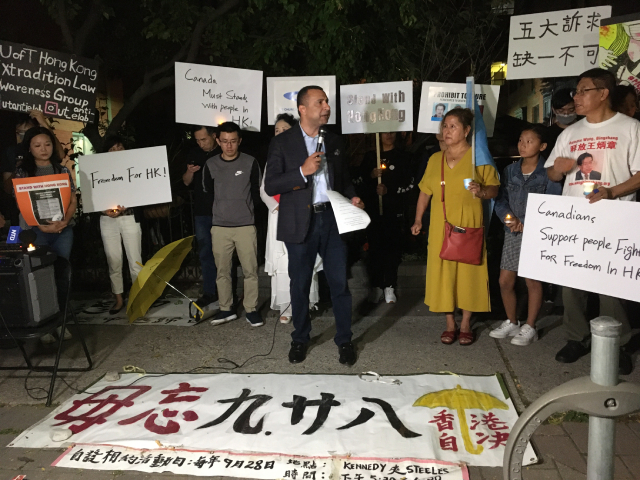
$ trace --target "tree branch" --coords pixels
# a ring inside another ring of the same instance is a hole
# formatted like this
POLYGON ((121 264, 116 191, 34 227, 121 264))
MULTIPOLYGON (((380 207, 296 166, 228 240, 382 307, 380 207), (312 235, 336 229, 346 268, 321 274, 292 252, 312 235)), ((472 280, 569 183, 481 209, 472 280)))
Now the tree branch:
POLYGON ((102 15, 103 5, 101 0, 92 0, 90 11, 89 11, 82 26, 78 30, 76 34, 76 39, 73 52, 77 55, 82 55, 83 53, 86 41, 89 35, 100 20, 102 15))
POLYGON ((58 9, 58 13, 56 22, 60 26, 63 37, 66 45, 69 52, 74 52, 74 47, 73 36, 72 36, 66 16, 66 11, 65 0, 57 0, 58 9))

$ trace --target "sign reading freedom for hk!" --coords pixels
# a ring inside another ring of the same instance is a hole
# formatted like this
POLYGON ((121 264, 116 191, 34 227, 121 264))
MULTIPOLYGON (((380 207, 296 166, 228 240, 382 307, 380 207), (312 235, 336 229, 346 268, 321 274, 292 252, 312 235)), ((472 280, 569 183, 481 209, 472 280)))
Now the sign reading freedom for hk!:
POLYGON ((50 116, 84 122, 92 122, 94 118, 98 65, 97 61, 54 51, 4 41, 0 41, 0 63, 3 71, 0 77, 0 107, 4 110, 27 112, 31 110, 39 110, 50 116))
POLYGON ((512 16, 510 22, 507 76, 509 80, 550 77, 578 76, 587 69, 598 68, 599 28, 601 20, 611 16, 611 6, 600 6, 578 9, 555 11, 528 15, 512 16))
POLYGON ((297 94, 303 87, 312 85, 321 87, 325 92, 328 98, 329 104, 333 111, 328 123, 331 124, 336 124, 336 81, 335 76, 300 76, 298 77, 267 77, 267 99, 268 121, 268 125, 274 125, 277 115, 284 113, 292 114, 295 118, 299 117, 297 106, 297 94))
MULTIPOLYGON (((466 84, 460 84, 429 82, 423 82, 417 132, 428 133, 438 133, 440 129, 440 122, 447 112, 455 108, 466 108, 466 84)), ((484 121, 488 138, 493 135, 497 111, 500 86, 492 85, 475 85, 475 96, 484 121)))
POLYGON ((153 147, 81 156, 78 163, 83 203, 83 209, 84 213, 100 212, 120 206, 127 208, 146 205, 171 202, 172 198, 167 157, 166 146, 153 147))
POLYGON ((239 125, 241 129, 251 131, 260 131, 262 100, 262 87, 263 71, 258 71, 197 64, 175 62, 176 122, 199 125, 216 126, 224 122, 231 121, 239 125))
POLYGON ((411 80, 405 82, 397 82, 345 85, 340 86, 340 99, 342 130, 343 134, 413 131, 413 89, 411 80))
MULTIPOLYGON (((501 466, 506 443, 511 429, 517 419, 517 413, 498 376, 416 375, 399 377, 395 384, 364 380, 352 375, 204 374, 176 374, 151 376, 125 375, 115 382, 99 381, 84 392, 74 396, 33 427, 22 433, 9 446, 25 448, 58 448, 81 443, 148 449, 172 447, 212 452, 222 450, 240 453, 293 455, 309 457, 346 456, 374 459, 411 458, 486 466, 501 466), (62 433, 66 443, 52 441, 52 433, 62 433)), ((533 451, 528 446, 524 464, 537 461, 533 451)))
POLYGON ((520 255, 519 272, 521 276, 624 299, 640 301, 640 226, 634 220, 640 216, 640 204, 631 201, 603 200, 590 205, 586 199, 577 197, 528 194, 522 250, 526 255, 520 255))

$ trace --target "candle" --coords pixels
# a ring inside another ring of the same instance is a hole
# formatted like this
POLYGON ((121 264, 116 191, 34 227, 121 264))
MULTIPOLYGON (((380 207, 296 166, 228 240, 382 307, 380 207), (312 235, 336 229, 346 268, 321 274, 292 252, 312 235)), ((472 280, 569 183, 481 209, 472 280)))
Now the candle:
POLYGON ((588 195, 593 192, 595 186, 595 182, 584 182, 583 185, 583 191, 584 195, 588 195))
POLYGON ((382 169, 386 169, 387 168, 386 164, 382 164, 381 167, 382 169))
POLYGON ((513 223, 513 217, 509 214, 507 214, 505 218, 505 224, 509 224, 513 223))
POLYGON ((30 251, 35 251, 36 249, 36 248, 33 244, 29 244, 29 247, 28 245, 27 251, 32 252, 30 251))

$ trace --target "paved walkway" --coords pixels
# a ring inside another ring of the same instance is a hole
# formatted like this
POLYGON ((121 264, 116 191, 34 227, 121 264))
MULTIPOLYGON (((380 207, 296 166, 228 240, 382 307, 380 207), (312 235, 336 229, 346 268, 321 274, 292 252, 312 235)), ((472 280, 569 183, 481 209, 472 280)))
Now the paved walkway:
MULTIPOLYGON (((356 296, 354 304, 359 304, 353 327, 359 358, 355 367, 349 368, 338 363, 337 349, 333 343, 334 326, 331 310, 321 311, 313 321, 312 343, 307 360, 301 365, 291 365, 286 359, 292 326, 276 324, 275 312, 270 313, 265 328, 251 328, 243 318, 216 328, 207 323, 192 327, 113 326, 87 326, 84 330, 96 366, 90 373, 62 374, 67 383, 75 389, 83 389, 108 371, 121 370, 124 365, 135 365, 149 372, 171 372, 188 371, 200 366, 217 366, 217 358, 224 357, 239 363, 258 353, 267 354, 273 344, 272 353, 252 360, 236 373, 313 373, 342 374, 372 371, 388 375, 412 374, 448 371, 463 374, 482 374, 503 373, 518 410, 552 388, 569 380, 589 373, 590 355, 569 366, 554 361, 555 352, 564 345, 558 316, 548 316, 540 319, 541 339, 529 347, 515 347, 506 340, 497 341, 489 337, 488 330, 494 322, 478 322, 474 325, 479 338, 475 345, 468 347, 442 345, 438 339, 445 323, 443 317, 430 314, 417 296, 405 296, 395 305, 381 305, 368 311, 356 296)), ((28 480, 87 479, 135 479, 160 477, 136 472, 104 472, 72 470, 50 467, 51 462, 60 454, 60 450, 31 450, 4 447, 20 432, 46 416, 52 409, 43 407, 43 400, 31 399, 25 388, 25 372, 2 371, 0 378, 0 480, 11 479, 19 474, 26 474, 28 480)), ((524 471, 524 479, 555 479, 570 480, 586 478, 587 423, 564 422, 559 425, 543 425, 532 439, 542 462, 524 471)), ((615 479, 640 478, 640 424, 626 418, 626 423, 618 423, 615 479)), ((65 344, 62 362, 81 365, 81 351, 76 340, 65 344)), ((48 388, 48 377, 43 374, 33 374, 26 381, 32 395, 39 398, 44 393, 37 387, 48 388)), ((501 469, 471 467, 471 480, 502 479, 501 469)), ((21 362, 19 351, 0 349, 0 367, 21 362)), ((73 390, 62 381, 57 381, 54 400, 58 404, 73 395, 73 390)), ((51 361, 51 352, 34 343, 30 347, 35 363, 51 361)), ((640 366, 627 379, 640 383, 640 366)))

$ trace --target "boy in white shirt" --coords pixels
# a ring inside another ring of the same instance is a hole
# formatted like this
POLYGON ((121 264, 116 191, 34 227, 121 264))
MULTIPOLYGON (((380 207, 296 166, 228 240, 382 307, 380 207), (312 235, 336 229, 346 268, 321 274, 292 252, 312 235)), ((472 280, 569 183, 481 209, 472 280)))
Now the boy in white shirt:
MULTIPOLYGON (((573 93, 576 113, 586 117, 565 129, 561 134, 545 165, 549 179, 559 181, 566 176, 562 195, 583 197, 583 179, 576 160, 587 152, 593 160, 592 170, 602 173, 599 180, 589 179, 596 184, 596 189, 586 197, 592 203, 603 199, 633 201, 640 186, 640 122, 612 110, 611 95, 616 87, 615 77, 608 71, 601 69, 593 69, 580 74, 578 86, 573 93)), ((568 342, 556 355, 556 361, 571 364, 590 351, 590 329, 586 316, 587 292, 563 286, 563 301, 565 309, 563 323, 568 342)), ((621 345, 625 345, 630 337, 630 327, 622 299, 600 295, 600 315, 613 317, 622 323, 621 345)), ((629 374, 633 368, 631 357, 625 349, 621 347, 619 369, 621 374, 629 374)))

